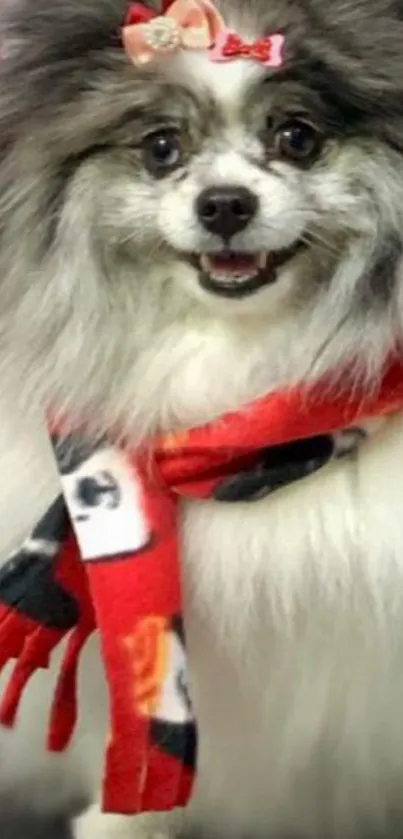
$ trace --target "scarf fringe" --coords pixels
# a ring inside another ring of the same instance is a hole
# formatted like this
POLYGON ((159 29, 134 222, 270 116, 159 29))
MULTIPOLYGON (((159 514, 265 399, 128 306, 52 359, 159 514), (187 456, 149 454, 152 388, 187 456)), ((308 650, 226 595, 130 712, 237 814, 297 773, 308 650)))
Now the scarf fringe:
POLYGON ((61 642, 67 638, 67 648, 60 668, 60 672, 51 708, 48 733, 48 748, 53 751, 63 751, 72 739, 77 717, 77 674, 80 655, 87 639, 95 628, 93 609, 89 595, 85 571, 76 558, 75 540, 72 536, 63 548, 54 569, 54 579, 66 593, 70 592, 77 598, 79 621, 72 629, 68 627, 58 628, 40 624, 23 613, 24 603, 22 599, 17 610, 8 606, 0 607, 0 671, 14 658, 15 664, 0 701, 0 723, 8 728, 14 725, 27 684, 36 671, 49 668, 51 655, 61 642))
MULTIPOLYGON (((77 718, 77 679, 80 655, 93 627, 83 623, 71 632, 66 652, 61 667, 51 709, 47 740, 47 746, 50 751, 61 752, 69 745, 75 729, 77 718)), ((11 658, 17 658, 0 703, 0 723, 6 727, 10 727, 14 725, 27 684, 36 671, 49 668, 51 654, 63 639, 63 633, 49 629, 45 635, 42 628, 36 628, 26 640, 17 657, 15 647, 9 651, 8 656, 4 651, 0 665, 0 669, 6 665, 11 658)), ((0 632, 0 646, 3 650, 3 640, 0 632)))
POLYGON ((86 624, 81 624, 71 634, 61 668, 52 703, 48 733, 47 746, 50 751, 61 752, 68 746, 72 738, 76 725, 78 713, 77 691, 78 683, 78 672, 80 660, 80 656, 86 642, 93 631, 93 626, 86 624))
MULTIPOLYGON (((0 705, 0 722, 5 726, 10 727, 14 724, 25 688, 32 675, 38 670, 48 668, 51 654, 55 647, 59 644, 63 637, 63 632, 49 629, 44 633, 42 628, 35 627, 23 641, 18 657, 16 655, 16 650, 13 644, 9 645, 7 659, 17 658, 13 671, 9 680, 0 705)), ((0 636, 0 647, 5 650, 4 638, 0 636)), ((13 630, 11 618, 8 627, 13 630)))

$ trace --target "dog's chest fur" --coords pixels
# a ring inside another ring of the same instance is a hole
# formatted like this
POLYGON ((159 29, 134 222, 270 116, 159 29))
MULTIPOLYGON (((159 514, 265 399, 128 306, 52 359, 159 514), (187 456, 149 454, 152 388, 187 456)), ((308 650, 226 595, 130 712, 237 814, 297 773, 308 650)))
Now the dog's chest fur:
MULTIPOLYGON (((271 497, 246 504, 190 502, 183 508, 183 559, 192 691, 200 728, 200 760, 198 786, 190 814, 196 821, 234 836, 309 837, 367 835, 367 828, 384 828, 389 818, 402 811, 403 755, 403 499, 401 485, 403 454, 403 418, 397 415, 361 445, 356 454, 271 497)), ((27 692, 20 727, 0 737, 5 772, 0 771, 0 791, 24 779, 35 796, 52 805, 71 792, 97 796, 106 720, 105 694, 95 645, 87 649, 81 676, 82 719, 72 751, 62 759, 44 756, 42 744, 51 684, 47 675, 37 678, 27 692)), ((1 433, 1 458, 13 486, 0 500, 2 520, 11 522, 15 535, 25 533, 59 487, 44 438, 31 426, 28 437, 7 435, 7 421, 1 433)), ((200 416, 215 395, 214 384, 224 372, 222 346, 214 367, 194 351, 176 374, 182 395, 168 388, 172 404, 177 396, 176 411, 200 416)), ((240 356, 232 393, 246 389, 247 371, 240 356)), ((5 555, 9 548, 8 530, 1 548, 5 555)))
POLYGON ((193 689, 201 732, 200 807, 206 811, 206 799, 219 825, 226 817, 233 828, 277 836, 361 834, 383 825, 396 809, 402 810, 400 788, 403 778, 403 727, 401 713, 403 694, 402 552, 403 548, 400 464, 403 453, 402 420, 399 416, 363 446, 354 460, 342 463, 270 499, 246 505, 191 504, 185 516, 186 570, 190 654, 193 665, 193 689))

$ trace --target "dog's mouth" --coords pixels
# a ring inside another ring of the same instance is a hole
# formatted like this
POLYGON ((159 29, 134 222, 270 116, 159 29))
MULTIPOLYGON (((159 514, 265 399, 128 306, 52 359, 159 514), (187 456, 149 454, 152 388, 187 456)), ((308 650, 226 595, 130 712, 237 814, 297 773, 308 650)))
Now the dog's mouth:
POLYGON ((278 270, 301 250, 305 245, 302 241, 298 241, 290 247, 282 250, 267 252, 260 252, 256 254, 225 251, 218 253, 205 253, 190 256, 190 261, 199 273, 199 283, 206 291, 229 298, 242 298, 255 293, 265 286, 276 282, 278 270))

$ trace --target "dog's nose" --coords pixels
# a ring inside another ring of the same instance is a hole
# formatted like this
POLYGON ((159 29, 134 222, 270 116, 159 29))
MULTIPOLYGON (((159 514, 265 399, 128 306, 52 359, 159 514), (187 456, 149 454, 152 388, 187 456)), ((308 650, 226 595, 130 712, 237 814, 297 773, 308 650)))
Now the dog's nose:
POLYGON ((245 187, 237 186, 211 187, 203 191, 199 196, 196 203, 198 217, 205 228, 210 232, 218 235, 227 240, 247 227, 258 211, 258 198, 254 193, 245 187))

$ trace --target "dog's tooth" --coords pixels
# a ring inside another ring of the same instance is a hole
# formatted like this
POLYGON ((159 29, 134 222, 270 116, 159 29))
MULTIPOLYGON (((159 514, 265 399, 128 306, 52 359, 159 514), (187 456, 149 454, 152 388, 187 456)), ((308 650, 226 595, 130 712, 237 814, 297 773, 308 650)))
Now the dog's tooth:
POLYGON ((210 258, 206 253, 202 253, 200 257, 200 265, 202 270, 206 273, 209 274, 212 268, 212 262, 210 258))
POLYGON ((263 270, 266 268, 268 260, 268 253, 266 252, 260 252, 257 259, 259 270, 263 270))

